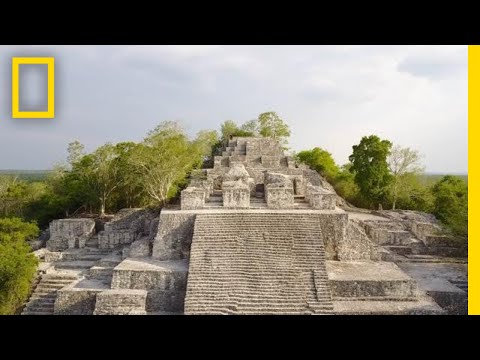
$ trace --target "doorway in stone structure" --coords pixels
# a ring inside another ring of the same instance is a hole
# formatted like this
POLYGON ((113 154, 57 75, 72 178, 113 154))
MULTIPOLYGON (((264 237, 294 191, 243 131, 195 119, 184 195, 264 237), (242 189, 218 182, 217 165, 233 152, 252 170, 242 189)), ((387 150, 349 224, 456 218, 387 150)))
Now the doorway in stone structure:
POLYGON ((256 190, 256 197, 259 198, 264 198, 264 184, 257 184, 256 187, 255 192, 256 190))

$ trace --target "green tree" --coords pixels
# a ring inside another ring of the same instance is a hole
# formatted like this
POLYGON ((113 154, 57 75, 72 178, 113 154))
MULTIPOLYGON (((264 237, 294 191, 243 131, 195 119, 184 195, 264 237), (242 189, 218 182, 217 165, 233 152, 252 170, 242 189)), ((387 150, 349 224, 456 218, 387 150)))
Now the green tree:
POLYGON ((285 143, 287 139, 291 134, 289 127, 284 121, 284 120, 280 118, 276 112, 266 112, 259 115, 258 120, 258 126, 259 134, 264 137, 270 137, 274 139, 277 139, 285 143))
POLYGON ((26 241, 34 238, 38 235, 39 229, 35 224, 23 222, 20 218, 5 218, 0 220, 0 314, 14 314, 17 310, 26 300, 30 291, 31 283, 35 275, 38 262, 26 241))
POLYGON ((411 180, 411 178, 405 175, 409 173, 414 174, 418 174, 423 171, 420 161, 421 161, 421 157, 418 151, 407 148, 409 147, 403 148, 396 144, 392 149, 388 158, 388 163, 389 169, 393 177, 391 186, 392 196, 392 209, 396 209, 397 200, 400 189, 408 184, 402 184, 402 180, 411 180))
POLYGON ((238 133, 239 129, 238 125, 232 120, 226 120, 221 126, 221 139, 224 145, 227 145, 231 137, 237 133, 238 133))
POLYGON ((218 135, 217 131, 213 130, 203 130, 198 132, 196 138, 194 142, 198 149, 200 155, 204 157, 208 157, 212 156, 212 150, 216 145, 219 141, 218 135))
POLYGON ((252 120, 246 121, 243 125, 242 123, 240 130, 244 132, 245 133, 250 134, 247 136, 257 136, 259 131, 258 126, 259 126, 257 118, 252 120))
POLYGON ((456 234, 461 236, 468 237, 468 186, 461 178, 454 176, 446 175, 433 186, 432 191, 435 198, 434 203, 434 215, 456 234))
POLYGON ((352 165, 350 169, 354 174, 355 182, 358 186, 362 195, 372 204, 377 203, 381 203, 385 201, 389 186, 392 180, 392 176, 390 175, 387 160, 392 144, 389 140, 381 140, 378 136, 372 135, 371 136, 362 138, 359 144, 353 146, 353 152, 349 158, 352 165))
POLYGON ((133 142, 122 142, 115 145, 116 160, 114 165, 117 169, 118 173, 118 185, 112 194, 109 206, 112 211, 117 211, 126 207, 140 207, 144 205, 146 196, 143 183, 142 176, 132 164, 132 158, 140 145, 133 142))
MULTIPOLYGON (((398 208, 408 210, 415 210, 425 212, 432 212, 434 199, 430 188, 426 186, 422 183, 421 178, 416 172, 408 172, 399 176, 397 187, 397 193, 396 202, 398 208)), ((392 200, 392 209, 393 207, 393 198, 392 200)))
POLYGON ((132 163, 141 175, 145 190, 153 205, 162 205, 177 193, 179 187, 185 180, 191 170, 201 166, 203 159, 199 147, 188 139, 183 129, 178 128, 177 124, 167 122, 161 124, 148 134, 141 146, 140 145, 132 158, 132 163))
POLYGON ((323 176, 329 181, 332 182, 339 172, 339 168, 335 162, 332 156, 329 152, 318 147, 313 148, 315 149, 309 150, 305 150, 298 153, 296 157, 299 161, 306 164, 323 176))
POLYGON ((85 154, 85 148, 83 144, 82 144, 77 140, 74 141, 68 144, 67 152, 68 152, 67 160, 71 167, 82 158, 85 154))
POLYGON ((115 190, 119 186, 120 180, 119 168, 117 165, 118 154, 114 145, 108 143, 98 148, 93 154, 84 155, 79 161, 75 163, 73 171, 84 184, 80 184, 87 199, 91 201, 92 197, 99 202, 99 216, 105 216, 107 203, 115 190))

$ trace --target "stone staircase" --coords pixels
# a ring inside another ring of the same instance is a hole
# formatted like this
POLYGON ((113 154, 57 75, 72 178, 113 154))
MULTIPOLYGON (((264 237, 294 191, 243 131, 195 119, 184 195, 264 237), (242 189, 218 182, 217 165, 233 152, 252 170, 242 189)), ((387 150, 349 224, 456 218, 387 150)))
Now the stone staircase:
POLYGON ((54 311, 54 305, 58 290, 78 279, 77 275, 70 273, 57 272, 49 274, 43 275, 40 281, 31 296, 21 315, 53 315, 54 311))
POLYGON ((93 279, 100 280, 105 283, 111 283, 114 268, 119 264, 122 260, 120 253, 114 252, 100 259, 95 265, 90 268, 88 274, 85 276, 89 279, 93 279))
POLYGON ((325 264, 325 254, 322 236, 317 217, 306 214, 257 213, 226 214, 199 214, 196 219, 190 257, 190 266, 185 303, 185 314, 332 314, 333 306, 325 264))
POLYGON ((464 291, 468 293, 468 280, 450 280, 451 283, 459 288, 464 291))
POLYGON ((85 248, 81 249, 69 249, 62 253, 62 257, 60 261, 54 263, 55 270, 62 271, 68 270, 85 271, 96 265, 97 262, 104 257, 112 252, 112 250, 106 249, 106 250, 95 248, 85 248))

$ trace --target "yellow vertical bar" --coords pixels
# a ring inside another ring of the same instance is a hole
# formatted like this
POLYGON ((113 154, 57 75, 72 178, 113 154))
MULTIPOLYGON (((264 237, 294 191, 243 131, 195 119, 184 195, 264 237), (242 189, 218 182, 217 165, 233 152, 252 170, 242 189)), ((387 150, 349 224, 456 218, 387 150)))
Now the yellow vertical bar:
POLYGON ((480 225, 476 222, 480 213, 480 168, 478 156, 480 152, 480 142, 478 138, 480 126, 480 45, 470 45, 468 49, 468 153, 468 184, 469 189, 468 212, 468 239, 469 237, 468 247, 468 311, 470 315, 480 315, 480 291, 479 287, 480 261, 480 225))
POLYGON ((18 116, 19 108, 19 64, 17 60, 18 59, 13 58, 12 61, 12 117, 14 117, 18 116))
POLYGON ((48 107, 47 111, 49 115, 49 117, 54 118, 54 111, 55 93, 54 68, 54 58, 50 58, 48 64, 48 107))

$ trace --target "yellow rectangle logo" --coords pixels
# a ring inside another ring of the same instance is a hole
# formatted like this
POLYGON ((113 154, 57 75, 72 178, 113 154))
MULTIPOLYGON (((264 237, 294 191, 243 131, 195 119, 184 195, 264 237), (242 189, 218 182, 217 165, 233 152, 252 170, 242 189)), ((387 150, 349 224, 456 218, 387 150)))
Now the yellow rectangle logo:
POLYGON ((12 57, 12 118, 54 118, 54 102, 55 98, 54 93, 55 89, 54 82, 54 57, 12 57), (20 65, 44 65, 47 64, 48 80, 48 102, 47 111, 20 111, 19 97, 19 71, 20 65))

